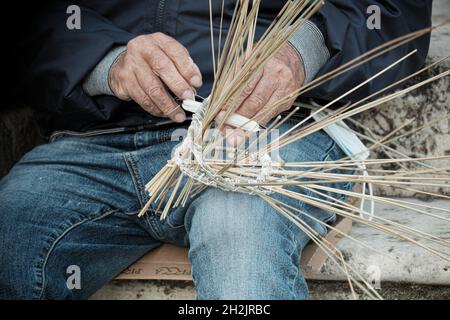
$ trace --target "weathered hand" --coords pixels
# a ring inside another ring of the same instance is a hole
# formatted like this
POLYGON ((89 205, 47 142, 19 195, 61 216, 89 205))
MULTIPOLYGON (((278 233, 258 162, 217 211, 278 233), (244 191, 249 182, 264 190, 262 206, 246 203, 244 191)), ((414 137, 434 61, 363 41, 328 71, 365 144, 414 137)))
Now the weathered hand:
POLYGON ((110 72, 110 83, 113 93, 122 100, 133 100, 152 115, 160 117, 168 117, 177 122, 183 122, 186 118, 184 111, 176 103, 167 90, 167 88, 182 100, 194 98, 194 87, 200 87, 202 83, 202 77, 199 69, 191 58, 186 48, 173 38, 161 33, 154 34, 139 36, 130 41, 127 46, 127 50, 117 59, 110 72))
MULTIPOLYGON (((247 85, 237 103, 238 106, 235 112, 248 118, 252 118, 260 112, 264 113, 267 108, 296 90, 302 86, 305 78, 303 62, 294 48, 288 42, 281 47, 275 56, 268 61, 262 72, 258 75, 247 85)), ((262 124, 265 124, 282 112, 290 109, 295 100, 293 100, 264 115, 258 122, 262 124)), ((241 129, 236 129, 232 136, 232 143, 240 144, 243 140, 245 134, 241 129)), ((218 118, 223 117, 220 113, 218 118)), ((226 127, 227 131, 230 128, 226 127)))

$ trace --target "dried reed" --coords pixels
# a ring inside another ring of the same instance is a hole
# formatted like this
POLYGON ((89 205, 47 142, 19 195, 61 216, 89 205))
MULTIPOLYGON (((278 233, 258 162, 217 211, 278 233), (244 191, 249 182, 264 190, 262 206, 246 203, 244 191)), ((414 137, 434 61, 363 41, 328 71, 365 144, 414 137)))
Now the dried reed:
MULTIPOLYGON (((139 215, 147 213, 150 207, 164 218, 170 213, 170 209, 186 205, 189 199, 209 187, 215 187, 230 191, 252 193, 260 197, 309 236, 347 276, 351 292, 356 299, 355 287, 370 298, 381 299, 380 295, 343 257, 342 253, 314 230, 301 217, 307 217, 331 229, 340 231, 309 214, 276 199, 275 195, 300 201, 409 242, 449 262, 450 241, 385 218, 380 214, 367 211, 364 206, 356 206, 339 198, 339 194, 356 200, 387 204, 408 210, 409 214, 426 215, 443 223, 450 223, 450 210, 366 193, 366 188, 361 192, 342 190, 333 186, 349 182, 410 190, 431 196, 450 199, 447 195, 423 190, 429 187, 436 187, 447 191, 450 186, 450 156, 412 158, 399 152, 393 147, 398 139, 433 125, 442 119, 430 122, 425 126, 401 133, 412 121, 406 123, 384 137, 368 136, 358 132, 355 133, 367 143, 369 150, 382 149, 390 158, 359 160, 346 158, 335 161, 313 162, 296 162, 270 161, 270 174, 260 179, 264 164, 261 160, 265 154, 275 151, 342 120, 347 120, 357 127, 362 125, 352 117, 362 112, 381 107, 388 101, 401 97, 418 88, 449 75, 449 70, 398 91, 382 96, 388 90, 441 63, 446 57, 360 100, 336 109, 331 108, 347 96, 415 54, 414 50, 324 106, 299 104, 286 115, 276 117, 270 125, 262 131, 257 140, 267 136, 293 116, 300 107, 312 109, 311 115, 300 121, 286 132, 260 150, 254 151, 250 145, 240 150, 235 148, 230 151, 235 154, 231 160, 209 157, 212 151, 222 152, 221 145, 226 137, 218 133, 206 139, 207 131, 213 128, 222 129, 225 121, 238 108, 238 101, 244 89, 262 69, 266 63, 303 23, 319 10, 322 4, 321 0, 288 1, 263 36, 255 43, 255 32, 261 0, 238 0, 227 36, 222 45, 223 1, 219 36, 218 51, 215 50, 212 13, 210 17, 212 57, 215 78, 212 90, 196 120, 200 126, 191 148, 178 149, 178 161, 169 160, 167 164, 145 187, 151 197, 139 215), (312 117, 321 112, 327 113, 320 121, 307 123, 312 117), (396 164, 400 169, 384 169, 379 165, 396 164), (217 114, 226 107, 225 117, 215 121, 217 114), (436 210, 439 214, 429 214, 428 209, 436 210), (415 164, 418 168, 410 169, 407 164, 415 164)), ((282 105, 326 82, 383 54, 432 31, 437 26, 420 30, 385 43, 348 62, 336 69, 319 77, 260 112, 252 120, 257 120, 272 112, 282 105)), ((350 235, 341 235, 371 250, 375 249, 350 235)))

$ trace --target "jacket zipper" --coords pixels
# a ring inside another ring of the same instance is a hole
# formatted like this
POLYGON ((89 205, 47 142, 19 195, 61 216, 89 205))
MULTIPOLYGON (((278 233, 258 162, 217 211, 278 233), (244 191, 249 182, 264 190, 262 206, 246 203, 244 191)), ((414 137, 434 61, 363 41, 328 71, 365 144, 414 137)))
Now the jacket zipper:
POLYGON ((156 20, 156 24, 157 30, 164 31, 163 28, 163 20, 164 12, 165 8, 166 0, 160 0, 158 4, 157 15, 156 20))

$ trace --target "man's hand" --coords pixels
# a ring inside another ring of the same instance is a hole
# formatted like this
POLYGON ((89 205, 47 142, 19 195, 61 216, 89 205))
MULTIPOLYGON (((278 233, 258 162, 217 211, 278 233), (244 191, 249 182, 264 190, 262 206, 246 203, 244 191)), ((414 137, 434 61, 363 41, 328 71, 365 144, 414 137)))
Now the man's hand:
MULTIPOLYGON (((287 42, 277 53, 273 58, 268 61, 262 72, 258 75, 247 85, 237 103, 237 108, 235 112, 248 118, 252 118, 260 112, 265 113, 268 106, 274 105, 278 101, 300 88, 303 84, 305 78, 303 62, 295 49, 287 42)), ((262 118, 258 119, 258 123, 265 124, 282 112, 290 109, 295 100, 293 100, 264 115, 262 118)), ((242 130, 237 129, 235 134, 242 135, 242 130)), ((223 115, 223 112, 218 116, 219 120, 223 115)))
POLYGON ((161 33, 156 33, 148 35, 139 36, 129 42, 127 46, 127 51, 117 59, 110 72, 110 81, 111 89, 117 97, 123 100, 134 100, 145 110, 155 116, 162 117, 167 117, 177 122, 183 122, 186 118, 184 111, 179 107, 169 93, 167 88, 182 100, 194 98, 194 87, 200 87, 202 83, 202 77, 199 69, 191 58, 186 48, 174 39, 161 33))

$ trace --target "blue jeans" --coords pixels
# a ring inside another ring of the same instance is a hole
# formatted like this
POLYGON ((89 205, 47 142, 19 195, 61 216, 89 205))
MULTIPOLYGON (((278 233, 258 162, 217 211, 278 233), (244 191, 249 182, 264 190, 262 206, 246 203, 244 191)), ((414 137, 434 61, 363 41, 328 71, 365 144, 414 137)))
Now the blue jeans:
MULTIPOLYGON (((301 250, 309 242, 306 235, 257 196, 225 192, 211 188, 189 201, 186 207, 176 209, 162 222, 156 214, 149 214, 142 218, 137 218, 137 212, 149 198, 143 187, 166 163, 176 142, 170 140, 173 129, 154 131, 145 130, 131 133, 115 133, 93 136, 60 136, 26 154, 0 183, 0 299, 86 299, 146 253, 164 243, 188 246, 194 279, 199 299, 306 299, 308 294, 307 285, 299 267, 301 250), (77 265, 81 273, 81 288, 67 287, 68 266, 77 265)), ((340 148, 323 132, 318 132, 283 149, 280 155, 287 161, 310 161, 335 160, 344 156, 340 148)), ((333 215, 299 202, 295 205, 325 221, 332 221, 333 215)), ((327 230, 317 222, 313 227, 323 234, 327 230)), ((347 183, 340 188, 350 188, 347 183)))

